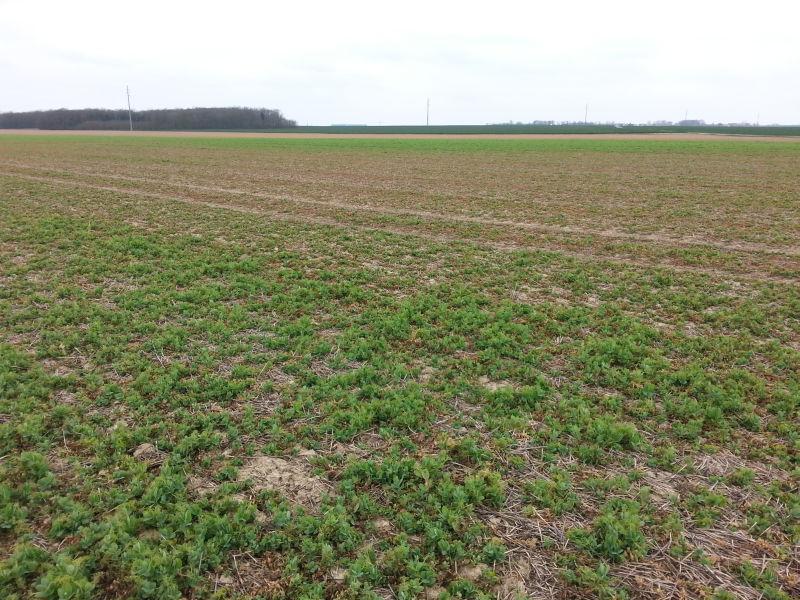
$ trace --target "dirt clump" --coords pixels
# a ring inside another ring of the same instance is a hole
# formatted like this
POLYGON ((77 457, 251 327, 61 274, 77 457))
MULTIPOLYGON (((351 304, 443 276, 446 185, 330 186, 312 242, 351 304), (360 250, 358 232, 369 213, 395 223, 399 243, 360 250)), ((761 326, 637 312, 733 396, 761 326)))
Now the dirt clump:
POLYGON ((263 456, 254 458, 245 463, 239 472, 238 481, 250 481, 252 485, 252 490, 257 492, 266 489, 278 492, 293 502, 301 505, 311 510, 317 510, 322 500, 323 495, 328 491, 328 485, 320 478, 312 475, 305 462, 294 461, 273 457, 263 456))
POLYGON ((149 464, 152 466, 159 465, 163 463, 166 457, 165 453, 158 450, 156 446, 150 443, 142 443, 133 452, 133 457, 138 460, 149 464))
POLYGON ((485 388, 490 391, 494 392, 506 388, 510 388, 513 386, 507 381, 493 381, 484 375, 479 378, 479 383, 485 388))

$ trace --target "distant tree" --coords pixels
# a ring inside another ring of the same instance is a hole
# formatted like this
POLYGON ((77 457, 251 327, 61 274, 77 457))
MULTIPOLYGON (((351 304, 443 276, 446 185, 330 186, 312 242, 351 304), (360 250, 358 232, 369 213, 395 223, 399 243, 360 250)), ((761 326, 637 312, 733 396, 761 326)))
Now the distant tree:
MULTIPOLYGON (((280 110, 274 109, 238 107, 215 107, 209 108, 199 107, 186 109, 158 109, 133 112, 134 129, 143 130, 224 130, 277 129, 295 127, 297 122, 284 117, 280 110)), ((40 111, 0 113, 0 128, 11 129, 85 129, 125 130, 129 127, 127 110, 97 109, 77 109, 76 110, 60 109, 40 111)))

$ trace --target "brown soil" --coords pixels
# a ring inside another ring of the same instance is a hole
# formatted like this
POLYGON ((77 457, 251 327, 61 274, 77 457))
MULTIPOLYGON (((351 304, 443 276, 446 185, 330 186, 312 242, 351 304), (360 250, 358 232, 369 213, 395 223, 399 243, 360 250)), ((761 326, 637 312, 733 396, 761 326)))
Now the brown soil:
POLYGON ((301 460, 288 460, 272 457, 262 456, 251 459, 245 463, 239 472, 238 481, 252 481, 252 491, 257 492, 265 489, 275 491, 280 493, 292 502, 299 504, 313 511, 318 510, 322 497, 328 490, 328 486, 319 478, 312 475, 307 465, 301 460))

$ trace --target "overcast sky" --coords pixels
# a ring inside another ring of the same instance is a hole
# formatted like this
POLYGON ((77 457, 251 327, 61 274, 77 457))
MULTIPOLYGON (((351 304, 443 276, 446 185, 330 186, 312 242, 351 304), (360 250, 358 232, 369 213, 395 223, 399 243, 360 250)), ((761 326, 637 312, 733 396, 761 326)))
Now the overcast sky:
POLYGON ((278 108, 301 124, 359 123, 406 124, 424 123, 426 98, 431 97, 431 124, 474 124, 541 119, 582 120, 588 102, 589 120, 637 122, 691 118, 729 122, 800 123, 800 1, 596 1, 506 2, 368 1, 201 2, 134 0, 130 2, 0 0, 0 111, 57 108, 124 107, 126 84, 130 84, 134 108, 242 105, 278 108))

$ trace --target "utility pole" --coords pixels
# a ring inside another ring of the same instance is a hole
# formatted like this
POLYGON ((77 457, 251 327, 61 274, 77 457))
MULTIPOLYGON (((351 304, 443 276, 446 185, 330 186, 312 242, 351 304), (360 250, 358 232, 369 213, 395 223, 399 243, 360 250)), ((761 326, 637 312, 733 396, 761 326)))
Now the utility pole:
POLYGON ((130 100, 130 95, 129 88, 126 84, 126 93, 128 106, 130 130, 132 133, 133 129, 132 114, 130 100))
POLYGON ((427 98, 426 115, 426 126, 429 126, 430 103, 430 98, 427 98))

